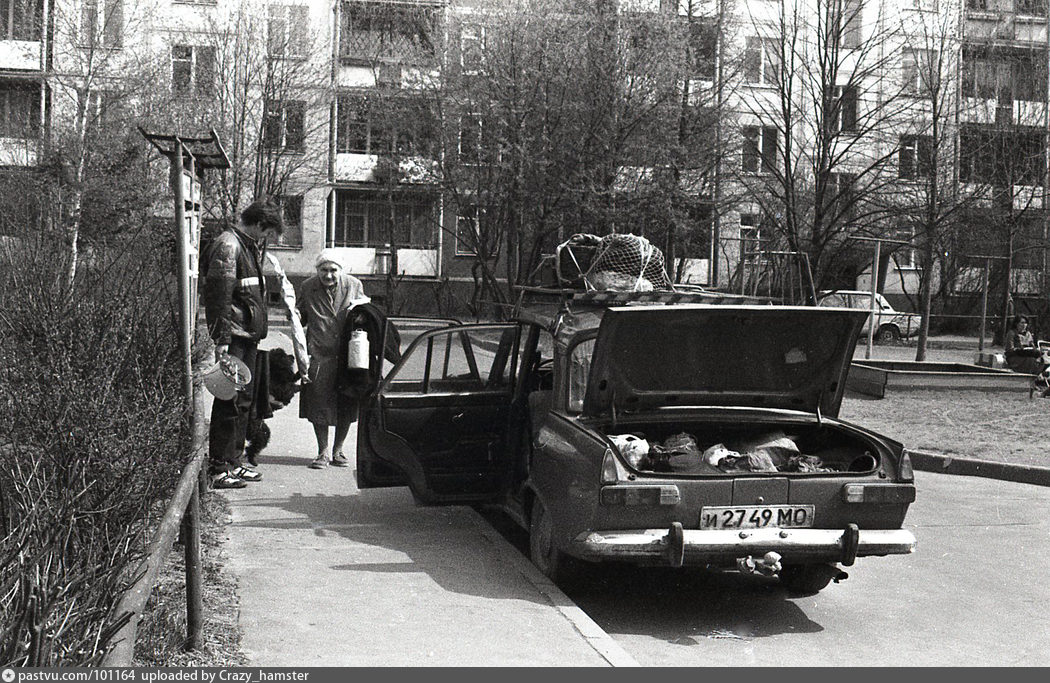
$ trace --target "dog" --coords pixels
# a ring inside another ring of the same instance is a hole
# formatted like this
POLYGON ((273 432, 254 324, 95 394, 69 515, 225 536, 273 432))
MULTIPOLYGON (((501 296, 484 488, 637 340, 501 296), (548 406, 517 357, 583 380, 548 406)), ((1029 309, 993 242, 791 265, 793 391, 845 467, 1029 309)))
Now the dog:
POLYGON ((246 430, 245 458, 250 465, 256 466, 258 457, 270 440, 271 432, 262 415, 267 415, 288 405, 300 388, 298 384, 300 373, 295 370, 295 361, 293 356, 282 349, 278 348, 268 351, 268 375, 266 385, 268 389, 268 406, 253 407, 252 414, 246 430))

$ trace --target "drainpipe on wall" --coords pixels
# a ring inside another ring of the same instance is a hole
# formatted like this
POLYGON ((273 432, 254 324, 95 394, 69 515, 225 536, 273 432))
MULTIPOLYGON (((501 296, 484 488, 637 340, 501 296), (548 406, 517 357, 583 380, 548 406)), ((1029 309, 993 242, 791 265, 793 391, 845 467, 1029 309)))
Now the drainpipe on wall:
POLYGON ((328 148, 328 162, 327 177, 329 193, 326 199, 327 205, 325 232, 322 248, 334 243, 336 203, 335 176, 336 145, 338 118, 337 80, 339 67, 339 45, 341 33, 341 0, 336 0, 333 5, 332 42, 332 59, 330 73, 330 87, 331 97, 328 148))

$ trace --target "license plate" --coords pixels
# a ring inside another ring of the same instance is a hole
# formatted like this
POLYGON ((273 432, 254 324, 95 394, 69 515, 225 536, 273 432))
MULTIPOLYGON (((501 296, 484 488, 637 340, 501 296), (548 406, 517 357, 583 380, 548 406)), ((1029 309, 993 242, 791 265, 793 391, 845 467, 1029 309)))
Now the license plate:
POLYGON ((749 529, 772 528, 805 528, 812 527, 815 507, 811 505, 786 505, 782 506, 708 506, 701 508, 700 529, 749 529))

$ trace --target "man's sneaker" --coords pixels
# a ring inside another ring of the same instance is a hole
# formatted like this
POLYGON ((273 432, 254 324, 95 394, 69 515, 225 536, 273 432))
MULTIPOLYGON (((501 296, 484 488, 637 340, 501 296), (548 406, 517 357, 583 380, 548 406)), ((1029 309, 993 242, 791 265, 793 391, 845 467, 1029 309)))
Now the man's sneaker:
POLYGON ((351 463, 347 457, 341 453, 338 453, 332 458, 331 465, 335 467, 349 467, 351 463))
POLYGON ((232 472, 223 472, 214 476, 212 480, 212 489, 237 489, 247 487, 247 482, 232 472))
POLYGON ((314 469, 326 469, 329 465, 329 459, 324 455, 318 455, 308 466, 309 468, 314 469))
POLYGON ((244 466, 241 466, 232 471, 233 475, 247 482, 259 482, 262 478, 262 474, 252 469, 250 469, 244 466))

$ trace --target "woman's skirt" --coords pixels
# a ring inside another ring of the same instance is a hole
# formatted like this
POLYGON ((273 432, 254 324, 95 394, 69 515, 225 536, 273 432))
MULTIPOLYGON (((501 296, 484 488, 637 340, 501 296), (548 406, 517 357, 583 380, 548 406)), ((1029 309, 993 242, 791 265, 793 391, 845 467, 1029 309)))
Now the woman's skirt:
POLYGON ((316 356, 310 358, 309 374, 310 382, 303 385, 301 390, 299 416, 316 425, 336 425, 340 415, 348 416, 351 420, 356 420, 357 412, 357 402, 352 398, 342 395, 337 388, 338 359, 334 357, 316 356))

